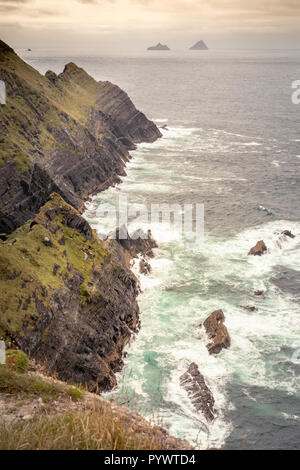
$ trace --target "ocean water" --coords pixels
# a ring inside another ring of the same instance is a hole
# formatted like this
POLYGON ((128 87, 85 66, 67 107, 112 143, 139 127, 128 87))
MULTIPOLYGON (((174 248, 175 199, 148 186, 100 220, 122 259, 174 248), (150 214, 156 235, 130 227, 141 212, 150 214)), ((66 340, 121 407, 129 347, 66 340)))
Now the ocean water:
POLYGON ((26 61, 44 73, 49 69, 61 72, 65 63, 72 61, 83 67, 98 80, 111 80, 126 90, 136 105, 160 126, 166 125, 162 138, 153 144, 142 144, 134 151, 122 184, 97 195, 87 206, 85 216, 100 233, 110 231, 112 221, 99 217, 99 204, 116 205, 120 195, 127 197, 131 208, 144 204, 204 204, 205 227, 204 238, 191 243, 176 230, 163 223, 147 223, 131 219, 129 229, 150 227, 159 244, 150 276, 140 276, 142 291, 139 301, 142 327, 139 333, 128 345, 124 371, 118 376, 119 388, 107 396, 140 410, 144 416, 164 424, 172 434, 188 439, 199 448, 215 447, 255 449, 299 449, 300 423, 300 389, 299 384, 300 362, 300 170, 300 106, 291 104, 292 82, 300 78, 300 51, 209 51, 205 53, 138 53, 126 56, 92 54, 88 56, 80 52, 36 51, 32 53, 19 51, 26 61), (194 360, 215 397, 217 416, 212 424, 206 423, 202 415, 196 414, 186 394, 179 386, 179 377, 194 360), (231 348, 215 356, 209 356, 206 348, 207 338, 199 325, 214 309, 223 309, 232 342, 231 348), (262 238, 268 247, 268 253, 262 257, 247 257, 248 250, 262 238), (279 235, 288 228, 296 235, 295 239, 284 239, 279 235), (265 290, 265 299, 254 296, 254 290, 265 290), (247 312, 241 306, 257 306, 257 312, 247 312))

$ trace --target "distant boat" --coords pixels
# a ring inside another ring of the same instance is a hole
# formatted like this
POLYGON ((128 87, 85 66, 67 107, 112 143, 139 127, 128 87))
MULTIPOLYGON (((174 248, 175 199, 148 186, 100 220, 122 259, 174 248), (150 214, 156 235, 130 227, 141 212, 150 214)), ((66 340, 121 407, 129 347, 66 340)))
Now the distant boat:
POLYGON ((163 51, 170 50, 168 46, 167 45, 163 45, 160 43, 159 42, 156 46, 152 46, 147 49, 148 50, 154 50, 163 51))
POLYGON ((204 41, 203 40, 199 40, 201 41, 198 41, 195 45, 190 48, 190 50, 208 50, 208 48, 204 41))

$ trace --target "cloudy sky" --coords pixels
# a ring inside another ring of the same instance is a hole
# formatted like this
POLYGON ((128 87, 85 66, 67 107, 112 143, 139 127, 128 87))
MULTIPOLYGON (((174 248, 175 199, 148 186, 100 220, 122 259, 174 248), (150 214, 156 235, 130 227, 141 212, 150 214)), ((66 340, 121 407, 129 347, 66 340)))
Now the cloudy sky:
POLYGON ((174 48, 185 48, 203 37, 210 47, 221 48, 300 48, 300 0, 62 0, 0 0, 0 37, 14 47, 31 47, 68 48, 73 47, 118 50, 139 50, 158 42, 164 42, 174 48))

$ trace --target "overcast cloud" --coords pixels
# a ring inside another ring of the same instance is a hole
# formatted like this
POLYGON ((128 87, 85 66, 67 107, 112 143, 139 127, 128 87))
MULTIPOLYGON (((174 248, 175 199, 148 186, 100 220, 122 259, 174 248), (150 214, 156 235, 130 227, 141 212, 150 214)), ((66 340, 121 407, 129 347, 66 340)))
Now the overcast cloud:
POLYGON ((38 46, 69 47, 94 47, 113 49, 128 48, 137 50, 159 41, 168 43, 172 47, 184 48, 203 37, 211 47, 223 48, 240 47, 281 47, 298 48, 300 28, 300 0, 145 0, 0 0, 0 37, 15 47, 22 47, 24 43, 29 46, 38 42, 38 46))

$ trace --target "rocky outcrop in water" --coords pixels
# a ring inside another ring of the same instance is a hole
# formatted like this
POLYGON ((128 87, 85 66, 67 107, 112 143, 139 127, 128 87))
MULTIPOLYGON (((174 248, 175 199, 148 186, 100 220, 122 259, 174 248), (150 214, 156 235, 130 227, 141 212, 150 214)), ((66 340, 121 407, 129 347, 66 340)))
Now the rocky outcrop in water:
POLYGON ((258 241, 256 245, 250 249, 248 255, 261 256, 267 251, 267 248, 263 240, 259 241, 258 241))
POLYGON ((129 235, 127 227, 123 225, 123 226, 119 228, 108 236, 109 238, 116 239, 125 251, 127 255, 127 260, 128 268, 130 265, 130 259, 140 257, 139 269, 141 274, 149 274, 151 271, 151 266, 147 260, 154 257, 153 249, 158 248, 157 242, 153 239, 152 235, 151 230, 148 230, 147 233, 140 229, 135 231, 133 234, 129 235))
POLYGON ((148 50, 153 51, 168 51, 170 50, 168 46, 166 45, 164 45, 160 43, 159 43, 155 46, 148 47, 147 51, 148 50))
POLYGON ((283 235, 290 238, 294 239, 295 237, 294 233, 293 235, 292 232, 289 230, 285 230, 282 232, 282 236, 283 235))
POLYGON ((262 290, 256 290, 254 293, 254 295, 260 297, 264 298, 264 296, 265 292, 262 290))
POLYGON ((180 384, 186 391, 193 405, 197 411, 202 413, 205 417, 207 421, 213 421, 215 417, 215 412, 214 407, 215 401, 211 391, 207 386, 204 379, 203 375, 199 371, 197 364, 191 363, 188 369, 180 378, 180 384))
POLYGON ((208 48, 204 41, 202 40, 199 41, 190 48, 190 50, 208 50, 208 48))
POLYGON ((146 275, 151 273, 151 266, 146 260, 142 259, 139 264, 139 272, 142 274, 146 275))
POLYGON ((254 312, 258 310, 257 307, 253 306, 244 306, 240 305, 239 307, 244 310, 251 312, 254 312))
POLYGON ((89 196, 121 181, 120 176, 124 175, 124 167, 130 156, 129 152, 139 142, 153 142, 162 135, 153 122, 149 121, 144 114, 137 110, 127 94, 117 86, 107 81, 97 82, 84 71, 73 63, 67 64, 61 74, 57 75, 53 72, 49 71, 43 76, 19 58, 9 46, 0 41, 0 76, 6 85, 7 94, 6 105, 1 107, 0 122, 0 233, 10 233, 35 215, 41 206, 45 204, 52 192, 56 192, 81 212, 84 207, 84 202, 89 196))
POLYGON ((230 347, 231 341, 227 328, 224 324, 225 316, 222 310, 216 310, 210 314, 208 318, 204 321, 203 325, 210 340, 211 341, 207 344, 207 348, 210 354, 218 354, 224 348, 226 349, 230 347))
POLYGON ((116 383, 115 372, 121 370, 123 349, 133 333, 139 329, 139 311, 136 299, 139 292, 138 280, 128 268, 126 252, 117 240, 109 240, 101 241, 80 214, 57 194, 53 194, 34 219, 10 235, 6 241, 0 244, 0 336, 17 346, 57 375, 60 379, 84 384, 91 390, 110 390, 116 383))

